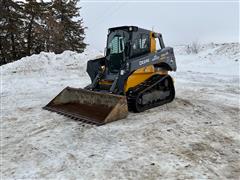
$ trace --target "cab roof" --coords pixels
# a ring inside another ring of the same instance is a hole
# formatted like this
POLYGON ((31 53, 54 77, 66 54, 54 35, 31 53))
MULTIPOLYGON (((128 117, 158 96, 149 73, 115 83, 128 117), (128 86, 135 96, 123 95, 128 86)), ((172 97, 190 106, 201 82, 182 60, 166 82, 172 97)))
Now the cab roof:
POLYGON ((115 27, 109 28, 109 31, 121 30, 132 31, 138 31, 138 30, 142 31, 146 31, 150 32, 151 31, 141 28, 140 28, 136 26, 117 26, 119 27, 115 27))

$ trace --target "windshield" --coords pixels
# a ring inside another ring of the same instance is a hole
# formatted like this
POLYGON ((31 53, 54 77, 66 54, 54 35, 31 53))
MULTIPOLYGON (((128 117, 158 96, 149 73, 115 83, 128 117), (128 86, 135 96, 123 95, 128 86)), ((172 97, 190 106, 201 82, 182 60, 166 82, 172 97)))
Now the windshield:
POLYGON ((124 46, 124 41, 123 37, 119 35, 115 35, 112 39, 108 45, 108 47, 110 50, 110 54, 118 54, 123 52, 124 50, 125 44, 124 46))

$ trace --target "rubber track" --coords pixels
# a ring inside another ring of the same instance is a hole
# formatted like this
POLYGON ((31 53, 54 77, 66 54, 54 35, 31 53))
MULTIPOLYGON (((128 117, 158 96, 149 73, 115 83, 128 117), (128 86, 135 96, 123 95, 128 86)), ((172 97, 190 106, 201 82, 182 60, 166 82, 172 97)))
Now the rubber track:
POLYGON ((136 112, 141 112, 146 110, 149 109, 171 102, 174 98, 175 94, 175 92, 173 84, 170 90, 171 91, 170 94, 171 94, 170 98, 164 100, 160 100, 156 102, 148 104, 144 106, 140 107, 138 107, 138 98, 142 95, 147 91, 152 89, 158 84, 167 78, 172 78, 168 75, 163 76, 159 75, 154 75, 142 83, 133 88, 128 91, 127 95, 128 107, 129 111, 136 112))

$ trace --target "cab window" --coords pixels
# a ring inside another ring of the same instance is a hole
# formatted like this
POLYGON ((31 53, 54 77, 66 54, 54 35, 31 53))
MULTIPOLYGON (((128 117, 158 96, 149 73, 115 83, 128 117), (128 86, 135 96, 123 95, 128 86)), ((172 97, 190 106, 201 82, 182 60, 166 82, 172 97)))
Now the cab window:
POLYGON ((115 35, 109 44, 110 52, 110 54, 118 54, 123 52, 124 50, 124 44, 123 37, 116 35, 116 37, 115 35))
POLYGON ((149 52, 150 44, 149 39, 149 35, 147 34, 139 34, 135 39, 133 42, 133 46, 132 47, 133 51, 133 55, 139 55, 149 52))

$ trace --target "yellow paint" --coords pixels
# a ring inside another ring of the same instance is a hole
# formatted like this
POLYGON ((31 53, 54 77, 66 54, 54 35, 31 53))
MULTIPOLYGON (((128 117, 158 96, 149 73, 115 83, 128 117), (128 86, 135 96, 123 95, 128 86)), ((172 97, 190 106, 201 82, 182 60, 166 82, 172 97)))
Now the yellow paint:
POLYGON ((154 37, 153 36, 153 32, 150 32, 150 52, 156 52, 156 41, 154 37))
POLYGON ((168 71, 164 70, 155 70, 154 66, 153 65, 149 65, 151 66, 148 66, 141 68, 137 70, 131 75, 130 75, 125 83, 124 89, 126 93, 129 89, 129 88, 134 87, 143 82, 152 76, 156 74, 164 75, 168 74, 168 71))

